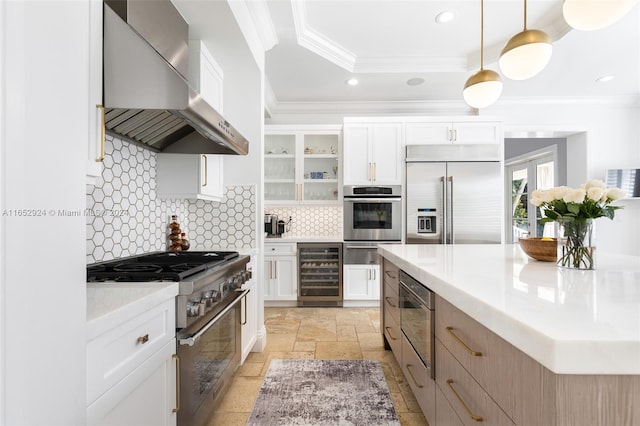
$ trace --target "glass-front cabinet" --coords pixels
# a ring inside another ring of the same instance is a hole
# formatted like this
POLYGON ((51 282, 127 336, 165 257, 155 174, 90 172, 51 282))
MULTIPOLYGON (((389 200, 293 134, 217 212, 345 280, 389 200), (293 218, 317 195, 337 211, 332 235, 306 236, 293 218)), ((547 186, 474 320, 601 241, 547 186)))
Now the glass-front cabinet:
POLYGON ((341 180, 341 126, 286 126, 272 125, 265 127, 264 175, 264 185, 265 203, 270 205, 309 204, 339 204, 342 189, 341 180))

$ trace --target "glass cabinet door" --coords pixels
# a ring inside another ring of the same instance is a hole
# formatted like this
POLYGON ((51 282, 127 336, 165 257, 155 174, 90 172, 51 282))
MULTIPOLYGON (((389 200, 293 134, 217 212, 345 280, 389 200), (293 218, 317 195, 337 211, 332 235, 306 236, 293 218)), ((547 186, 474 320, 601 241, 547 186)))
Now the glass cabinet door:
POLYGON ((296 191, 297 188, 296 183, 295 168, 296 162, 296 140, 295 135, 265 135, 265 150, 264 154, 265 182, 264 190, 265 200, 290 201, 295 201, 297 196, 296 191))
POLYGON ((305 201, 325 201, 329 200, 334 201, 338 200, 339 191, 339 136, 335 134, 305 134, 303 137, 303 152, 304 186, 303 197, 305 201))

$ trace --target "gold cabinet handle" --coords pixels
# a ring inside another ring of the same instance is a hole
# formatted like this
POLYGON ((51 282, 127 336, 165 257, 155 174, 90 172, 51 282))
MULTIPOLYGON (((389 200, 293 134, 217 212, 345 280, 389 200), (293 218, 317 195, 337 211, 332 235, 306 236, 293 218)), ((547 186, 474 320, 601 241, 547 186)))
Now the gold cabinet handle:
POLYGON ((385 275, 386 275, 391 278, 393 279, 397 279, 398 278, 397 275, 392 274, 391 271, 385 271, 385 275))
POLYGON ((145 336, 141 336, 137 338, 137 343, 140 344, 144 344, 148 342, 149 340, 149 335, 147 334, 143 335, 145 336))
POLYGON ((420 385, 416 380, 411 370, 411 367, 414 367, 410 364, 406 364, 406 368, 409 373, 410 376, 415 385, 420 389, 424 387, 424 385, 420 385))
POLYGON ((106 127, 105 116, 105 107, 99 104, 95 106, 100 110, 101 115, 100 134, 100 155, 95 160, 95 162, 103 162, 105 157, 106 130, 105 125, 106 127))
POLYGON ((482 356, 482 352, 475 351, 470 348, 461 338, 454 333, 454 328, 450 326, 447 326, 446 329, 465 349, 470 355, 475 356, 482 356))
POLYGON ((395 308, 396 307, 398 306, 390 302, 391 298, 387 296, 385 296, 385 299, 390 306, 395 308))
POLYGON ((202 155, 202 156, 204 160, 204 182, 202 186, 205 187, 208 185, 208 159, 206 155, 202 155))
POLYGON ((391 328, 387 326, 385 326, 385 328, 389 334, 390 338, 393 340, 397 340, 397 338, 393 337, 392 333, 391 332, 391 328))
POLYGON ((472 412, 464 401, 456 391, 453 386, 454 381, 451 379, 447 379, 446 382, 448 386, 458 400, 460 402, 470 418, 475 421, 480 422, 484 421, 482 417, 476 415, 472 412))
POLYGON ((176 408, 172 409, 172 413, 178 413, 181 408, 181 376, 180 371, 181 367, 180 357, 176 354, 172 354, 172 358, 176 360, 176 408))

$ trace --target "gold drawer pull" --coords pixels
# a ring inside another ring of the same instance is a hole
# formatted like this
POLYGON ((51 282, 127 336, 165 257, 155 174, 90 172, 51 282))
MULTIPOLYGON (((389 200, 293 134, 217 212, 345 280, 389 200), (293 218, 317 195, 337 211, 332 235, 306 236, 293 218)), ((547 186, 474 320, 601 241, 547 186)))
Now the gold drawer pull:
POLYGON ((460 402, 471 419, 478 422, 483 422, 483 417, 474 415, 460 396, 456 391, 453 386, 454 381, 451 379, 447 379, 446 382, 450 389, 458 400, 460 402))
POLYGON ((393 337, 392 333, 391 332, 391 328, 387 326, 385 326, 385 328, 389 334, 390 338, 393 340, 397 340, 397 338, 393 337))
POLYGON ((482 352, 478 352, 473 350, 466 344, 464 342, 461 338, 454 333, 454 328, 450 326, 447 326, 446 329, 465 349, 467 352, 473 356, 482 356, 482 352))
POLYGON ((385 299, 390 306, 396 308, 394 307, 398 307, 392 303, 391 302, 390 300, 391 298, 387 296, 385 296, 385 299))
POLYGON ((410 364, 406 364, 407 371, 408 371, 411 378, 415 385, 420 389, 424 387, 424 385, 420 385, 416 380, 410 368, 413 366, 410 364))
POLYGON ((148 342, 149 340, 149 335, 147 334, 143 335, 145 336, 141 336, 137 338, 137 343, 142 344, 144 344, 148 342))
POLYGON ((396 274, 395 276, 390 272, 392 271, 385 271, 385 274, 391 278, 393 279, 397 279, 398 278, 396 274))

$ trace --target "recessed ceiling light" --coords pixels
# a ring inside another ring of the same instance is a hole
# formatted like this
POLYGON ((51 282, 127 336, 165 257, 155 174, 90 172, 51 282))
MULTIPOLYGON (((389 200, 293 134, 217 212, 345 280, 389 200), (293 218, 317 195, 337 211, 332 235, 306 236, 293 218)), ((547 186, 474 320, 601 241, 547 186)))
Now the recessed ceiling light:
POLYGON ((615 77, 612 75, 605 75, 607 76, 602 76, 596 79, 596 82, 600 83, 607 82, 608 82, 614 79, 615 77))
POLYGON ((412 86, 417 86, 422 84, 426 81, 422 78, 411 78, 406 81, 406 83, 407 85, 412 86))
POLYGON ((344 82, 348 85, 352 86, 356 86, 359 82, 358 80, 354 78, 351 78, 347 80, 344 82))
POLYGON ((435 18, 436 23, 442 24, 451 22, 455 17, 455 13, 452 11, 444 11, 435 16, 435 18))

